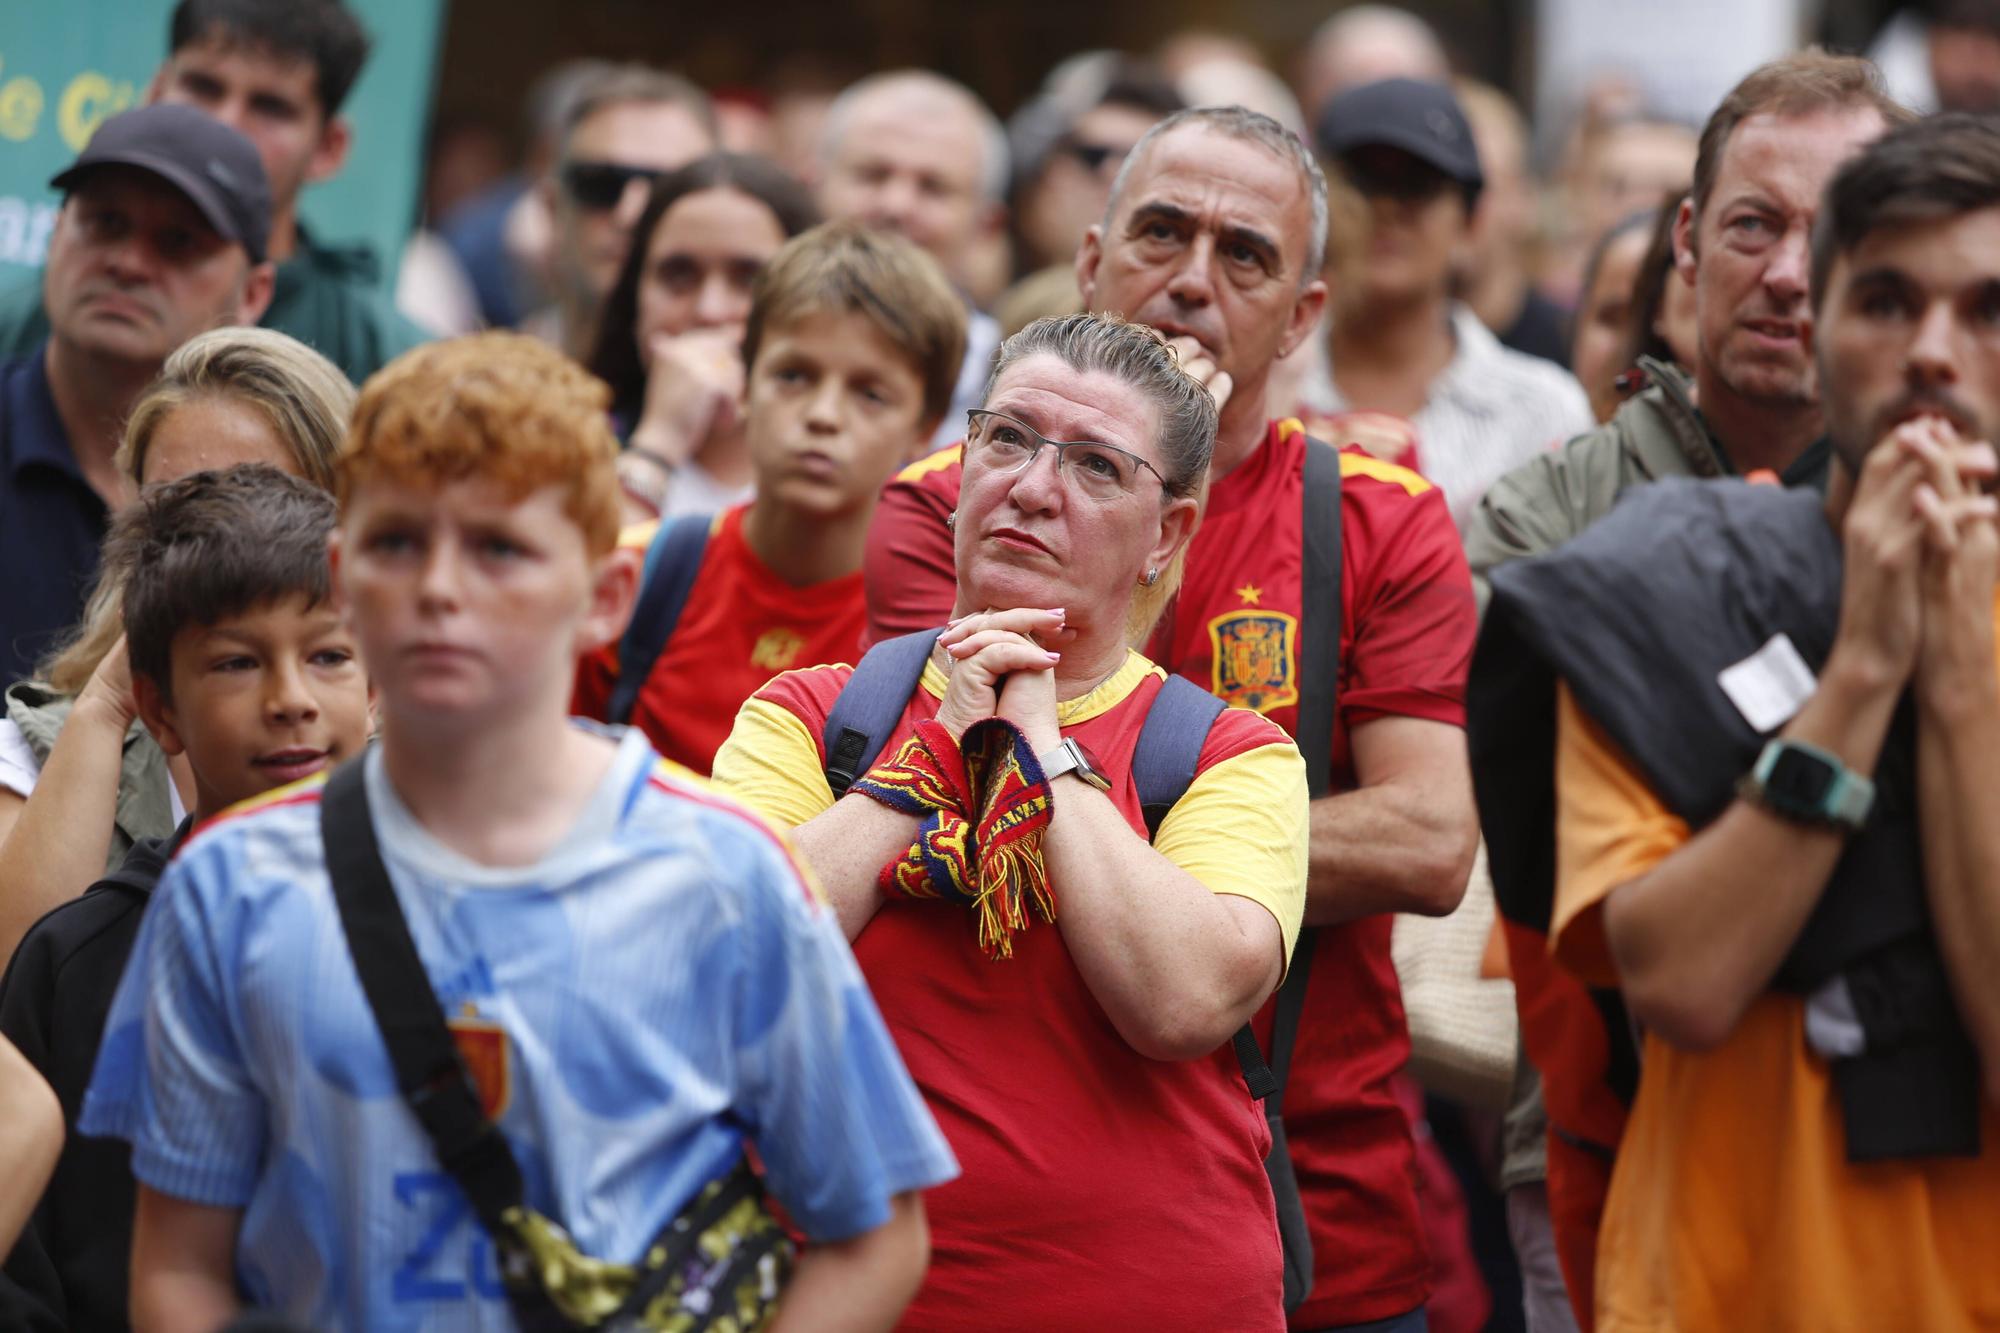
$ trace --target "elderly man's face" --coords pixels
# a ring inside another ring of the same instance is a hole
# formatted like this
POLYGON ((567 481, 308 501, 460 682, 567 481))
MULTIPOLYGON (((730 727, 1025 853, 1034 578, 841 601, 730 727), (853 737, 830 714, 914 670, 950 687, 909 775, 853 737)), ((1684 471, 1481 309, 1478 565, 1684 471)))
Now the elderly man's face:
POLYGON ((1236 395, 1260 394, 1273 362, 1308 335, 1325 296, 1317 280, 1302 286, 1302 269, 1308 258, 1312 212, 1306 186, 1295 165, 1258 143, 1191 125, 1176 129, 1143 148, 1106 225, 1092 228, 1078 254, 1079 286, 1090 311, 1117 313, 1171 336, 1191 335, 1234 380, 1236 395))
POLYGON ((243 248, 219 236, 187 196, 147 171, 121 166, 101 166, 84 177, 64 205, 51 238, 44 278, 44 301, 54 336, 87 355, 138 364, 157 364, 191 336, 226 323, 255 323, 269 297, 268 282, 258 282, 243 248))
POLYGON ((927 89, 890 87, 863 97, 848 111, 831 147, 820 189, 820 206, 830 220, 857 220, 870 227, 898 233, 933 255, 954 279, 961 280, 975 244, 997 219, 995 207, 984 195, 982 183, 987 147, 977 116, 958 100, 927 89))
POLYGON ((1989 208, 1945 219, 1877 229, 1832 265, 1815 333, 1829 431, 1842 458, 1853 467, 1897 425, 1924 414, 1944 418, 1966 439, 2000 444, 2000 208, 1989 208))

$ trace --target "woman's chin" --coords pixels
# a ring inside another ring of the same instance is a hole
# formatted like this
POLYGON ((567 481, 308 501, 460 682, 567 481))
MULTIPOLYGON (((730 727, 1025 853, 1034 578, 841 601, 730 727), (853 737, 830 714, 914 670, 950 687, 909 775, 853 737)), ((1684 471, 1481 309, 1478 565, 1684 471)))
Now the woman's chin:
POLYGON ((1054 608, 1072 609, 1078 593, 1068 581, 1047 574, 997 562, 990 562, 967 582, 968 603, 977 609, 1054 608))

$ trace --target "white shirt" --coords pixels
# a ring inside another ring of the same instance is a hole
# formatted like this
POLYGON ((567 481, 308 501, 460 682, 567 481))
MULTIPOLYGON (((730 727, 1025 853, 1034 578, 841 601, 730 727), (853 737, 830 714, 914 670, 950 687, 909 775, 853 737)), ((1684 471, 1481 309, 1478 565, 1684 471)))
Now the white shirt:
MULTIPOLYGON (((1504 347, 1464 304, 1453 303, 1450 319, 1457 350, 1452 360, 1430 384, 1424 406, 1411 418, 1417 436, 1416 459, 1419 471, 1443 491, 1455 523, 1462 531, 1487 488, 1513 468, 1591 428, 1596 423, 1586 395, 1573 374, 1547 361, 1504 347)), ((1300 394, 1306 407, 1331 415, 1351 410, 1327 370, 1310 375, 1300 394)))

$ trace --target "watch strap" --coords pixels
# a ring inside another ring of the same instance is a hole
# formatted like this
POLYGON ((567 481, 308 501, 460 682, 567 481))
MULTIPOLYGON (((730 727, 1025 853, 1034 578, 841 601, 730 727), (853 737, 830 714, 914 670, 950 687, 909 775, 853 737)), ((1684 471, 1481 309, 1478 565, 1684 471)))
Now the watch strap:
POLYGON ((1875 798, 1874 782, 1849 768, 1835 753, 1808 742, 1779 737, 1767 742, 1752 770, 1740 787, 1743 796, 1783 817, 1803 822, 1831 825, 1853 831, 1862 828, 1875 798), (1774 790, 1768 785, 1777 766, 1788 752, 1805 756, 1830 772, 1829 782, 1816 803, 1808 804, 1774 790))

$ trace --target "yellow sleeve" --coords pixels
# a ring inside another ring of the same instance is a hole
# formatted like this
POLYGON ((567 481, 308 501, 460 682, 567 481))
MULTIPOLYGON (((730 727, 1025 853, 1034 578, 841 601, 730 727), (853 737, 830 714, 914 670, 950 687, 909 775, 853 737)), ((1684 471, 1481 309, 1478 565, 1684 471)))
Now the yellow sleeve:
POLYGON ((1245 897, 1266 908, 1279 923, 1287 965, 1301 925, 1305 901, 1308 858, 1308 786, 1303 758, 1291 743, 1278 743, 1253 748, 1202 770, 1162 821, 1153 848, 1214 892, 1245 897))
POLYGON ((752 696, 740 710, 729 735, 714 758, 710 783, 782 828, 795 828, 830 808, 834 800, 825 779, 817 745, 801 719, 778 703, 752 696))
POLYGON ((1557 960, 1591 986, 1617 986, 1618 978, 1603 930, 1601 904, 1612 890, 1644 874, 1691 838, 1689 826, 1666 808, 1601 729, 1579 708, 1566 684, 1559 686, 1556 761, 1556 879, 1550 948, 1557 960))

